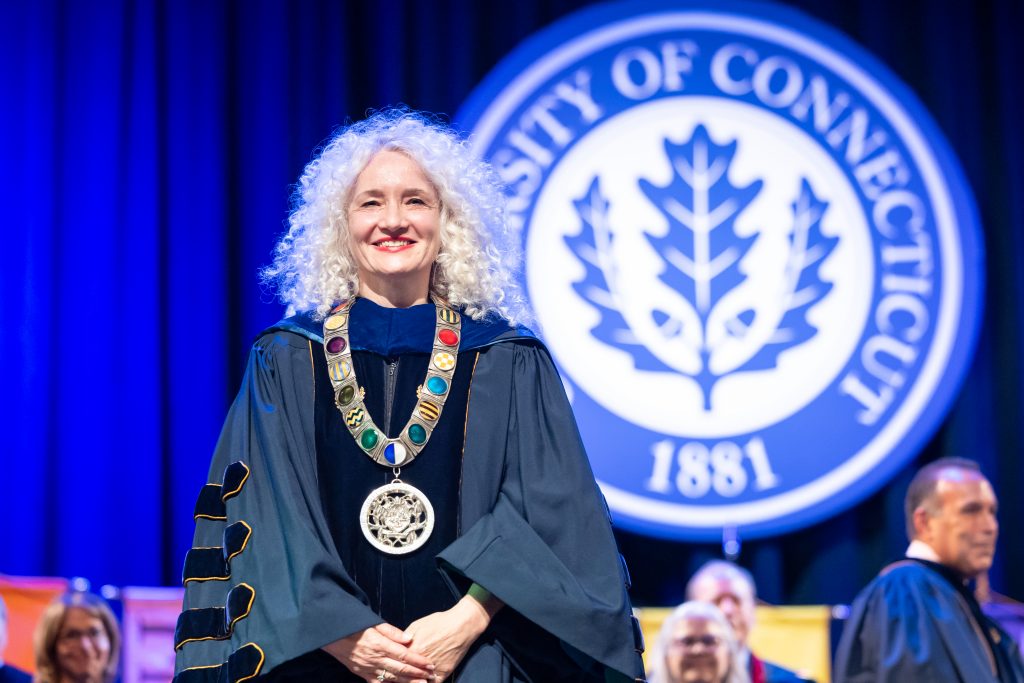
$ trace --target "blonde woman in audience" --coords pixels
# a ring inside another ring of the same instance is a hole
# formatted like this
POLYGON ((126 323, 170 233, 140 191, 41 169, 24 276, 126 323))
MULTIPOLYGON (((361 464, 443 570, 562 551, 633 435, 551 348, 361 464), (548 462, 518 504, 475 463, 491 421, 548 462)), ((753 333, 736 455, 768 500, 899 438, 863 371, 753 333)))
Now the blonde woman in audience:
POLYGON ((94 594, 82 592, 71 592, 56 598, 45 610, 35 632, 34 641, 36 672, 34 683, 110 683, 117 675, 120 645, 120 634, 116 619, 105 602, 94 594))

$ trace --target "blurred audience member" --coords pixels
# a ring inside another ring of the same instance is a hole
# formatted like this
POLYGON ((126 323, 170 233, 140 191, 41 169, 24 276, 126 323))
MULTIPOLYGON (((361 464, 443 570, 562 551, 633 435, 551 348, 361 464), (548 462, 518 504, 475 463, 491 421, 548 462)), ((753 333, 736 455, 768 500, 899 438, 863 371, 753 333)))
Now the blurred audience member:
POLYGON ((120 633, 115 617, 102 599, 90 593, 72 592, 58 597, 46 608, 36 629, 34 640, 36 667, 35 683, 109 683, 116 678, 120 645, 120 633))
POLYGON ((888 566, 855 600, 837 651, 834 679, 839 683, 1024 683, 1024 661, 1015 643, 996 623, 983 614, 973 591, 972 581, 991 567, 998 535, 997 500, 991 485, 974 462, 960 458, 942 458, 922 468, 911 481, 905 500, 905 523, 910 542, 905 559, 888 566))
POLYGON ((687 584, 686 599, 712 603, 725 615, 732 627, 740 648, 740 657, 752 683, 793 683, 805 681, 795 673, 774 663, 762 660, 752 653, 748 644, 749 635, 755 624, 756 588, 752 575, 742 567, 726 561, 714 560, 707 563, 696 572, 687 584))
POLYGON ((707 602, 689 601, 676 608, 663 624, 651 655, 648 679, 650 683, 751 683, 742 663, 738 642, 729 623, 719 609, 707 602))
POLYGON ((26 673, 12 666, 5 663, 3 656, 7 643, 7 626, 8 616, 6 604, 0 596, 0 683, 29 683, 31 677, 26 673))

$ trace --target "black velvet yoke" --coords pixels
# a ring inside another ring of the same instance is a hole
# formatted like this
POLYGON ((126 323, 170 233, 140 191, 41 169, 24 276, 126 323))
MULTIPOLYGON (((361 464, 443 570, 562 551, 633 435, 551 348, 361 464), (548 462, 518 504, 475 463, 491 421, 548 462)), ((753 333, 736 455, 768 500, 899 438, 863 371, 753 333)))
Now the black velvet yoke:
MULTIPOLYGON (((459 483, 468 391, 476 352, 461 352, 450 393, 438 423, 424 449, 411 463, 401 468, 400 479, 422 491, 430 501, 435 513, 434 529, 424 547, 405 555, 389 555, 375 548, 365 539, 359 524, 360 509, 370 491, 395 479, 392 470, 372 461, 356 444, 334 403, 333 391, 323 356, 314 358, 316 393, 316 436, 320 497, 340 559, 367 598, 369 606, 389 623, 403 629, 420 617, 450 608, 456 601, 437 568, 435 557, 458 537, 459 483)), ((353 361, 359 383, 366 391, 364 403, 375 423, 391 437, 399 435, 416 405, 416 390, 426 375, 429 354, 409 353, 389 358, 371 352, 354 351, 353 361)))

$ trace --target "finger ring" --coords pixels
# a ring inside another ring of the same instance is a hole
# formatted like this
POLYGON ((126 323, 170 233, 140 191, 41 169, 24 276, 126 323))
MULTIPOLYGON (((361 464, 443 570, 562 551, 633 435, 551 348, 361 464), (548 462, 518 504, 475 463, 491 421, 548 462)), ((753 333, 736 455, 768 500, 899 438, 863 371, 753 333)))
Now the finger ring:
POLYGON ((379 681, 383 681, 387 680, 387 674, 386 670, 383 670, 378 674, 377 679, 379 681))

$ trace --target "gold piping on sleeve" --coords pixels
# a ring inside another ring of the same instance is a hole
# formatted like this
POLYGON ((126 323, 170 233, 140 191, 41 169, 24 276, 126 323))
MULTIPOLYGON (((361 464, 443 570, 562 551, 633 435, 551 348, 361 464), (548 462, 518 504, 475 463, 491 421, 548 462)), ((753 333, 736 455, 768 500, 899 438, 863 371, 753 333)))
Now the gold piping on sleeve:
MULTIPOLYGON (((191 582, 220 581, 225 581, 230 579, 230 561, 244 551, 252 535, 252 527, 241 519, 237 524, 243 525, 248 530, 241 546, 237 551, 230 554, 225 560, 228 565, 228 576, 198 577, 190 577, 183 580, 183 586, 191 582)), ((205 547, 193 547, 193 550, 224 550, 224 546, 207 546, 205 547)))
MULTIPOLYGON (((230 593, 236 589, 243 586, 250 590, 250 598, 247 606, 244 612, 233 619, 227 624, 226 633, 220 636, 207 636, 195 638, 189 638, 175 644, 175 650, 181 650, 187 643, 211 640, 226 640, 230 638, 233 632, 234 625, 240 620, 245 618, 250 614, 255 595, 255 591, 251 585, 243 582, 236 585, 229 593, 228 598, 230 598, 230 593)), ((193 611, 211 608, 191 608, 185 611, 193 611)), ((227 602, 224 607, 226 616, 227 602)))
MULTIPOLYGON (((235 680, 233 683, 240 683, 253 678, 259 674, 265 661, 265 653, 257 644, 250 642, 237 649, 235 653, 247 647, 251 646, 259 652, 260 658, 253 673, 247 676, 235 680)), ((216 668, 220 668, 225 666, 227 662, 218 664, 195 666, 183 669, 182 672, 216 668)))
POLYGON ((246 529, 246 534, 241 546, 239 549, 229 555, 225 560, 228 564, 235 557, 245 550, 252 535, 252 528, 248 523, 242 520, 236 523, 243 525, 246 529))
POLYGON ((233 683, 241 683, 256 677, 260 672, 265 660, 265 653, 259 646, 252 642, 251 642, 242 647, 253 646, 260 653, 260 659, 255 668, 252 674, 235 680, 233 683))
MULTIPOLYGON (((225 521, 228 516, 217 516, 200 513, 196 513, 193 515, 194 521, 205 519, 216 521, 225 521)), ((205 487, 215 487, 221 489, 223 488, 222 484, 208 483, 203 486, 205 487)))
POLYGON ((242 489, 250 475, 251 471, 249 467, 244 462, 239 460, 240 461, 235 461, 245 469, 245 474, 242 479, 238 484, 236 488, 230 491, 223 493, 221 497, 223 502, 227 503, 227 500, 237 495, 242 489))

